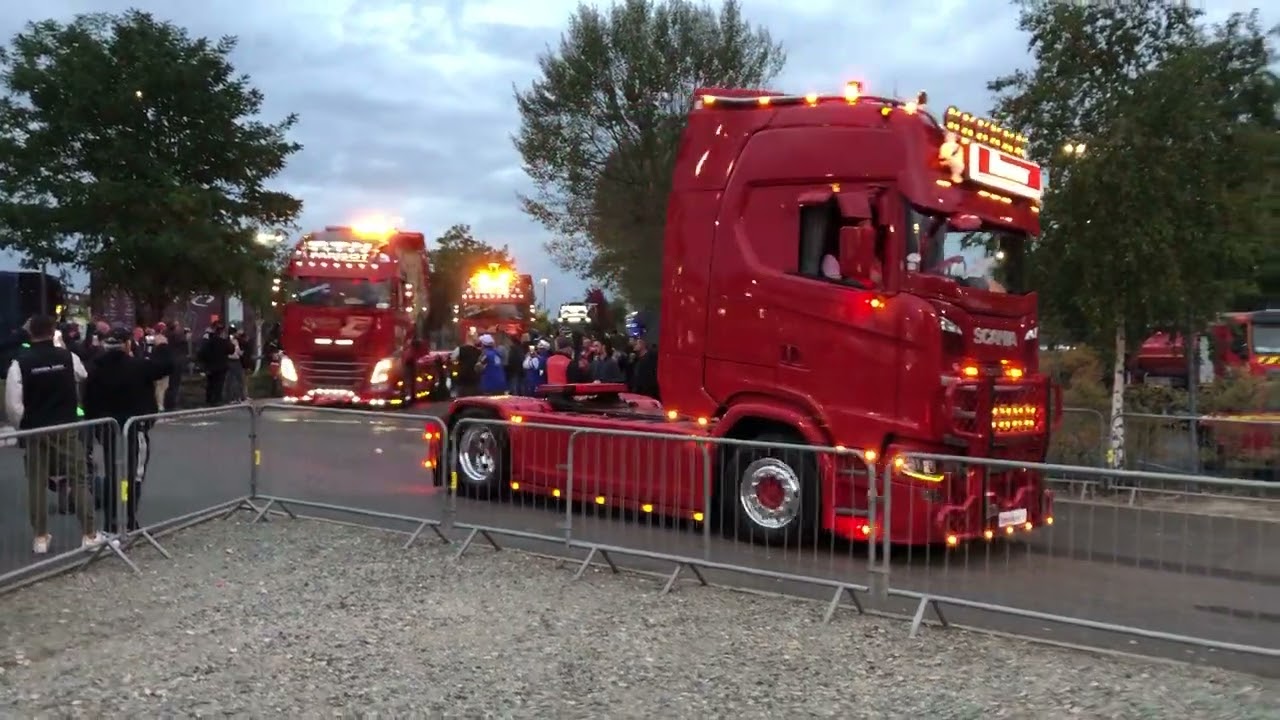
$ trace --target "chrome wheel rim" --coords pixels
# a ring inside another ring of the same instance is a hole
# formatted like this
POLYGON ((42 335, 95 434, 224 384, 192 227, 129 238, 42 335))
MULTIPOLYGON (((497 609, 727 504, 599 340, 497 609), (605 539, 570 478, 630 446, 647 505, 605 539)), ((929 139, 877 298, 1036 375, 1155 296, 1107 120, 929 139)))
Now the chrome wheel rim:
POLYGON ((492 478, 497 468, 497 440, 491 428, 480 426, 473 426, 464 431, 459 443, 458 464, 464 480, 469 484, 478 485, 487 484, 492 478))
POLYGON ((793 523, 799 515, 802 503, 800 478, 790 466, 777 458, 762 458, 751 463, 743 473, 739 486, 739 502, 748 519, 761 528, 772 530, 784 528, 793 523))

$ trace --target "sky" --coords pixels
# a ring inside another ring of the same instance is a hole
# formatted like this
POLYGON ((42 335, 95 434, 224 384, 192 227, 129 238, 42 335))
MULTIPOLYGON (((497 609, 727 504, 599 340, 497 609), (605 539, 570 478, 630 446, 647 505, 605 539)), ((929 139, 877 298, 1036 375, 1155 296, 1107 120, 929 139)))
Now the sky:
MULTIPOLYGON (((556 44, 578 0, 200 0, 43 0, 25 17, 11 11, 0 16, 0 35, 7 39, 28 21, 50 18, 68 20, 78 13, 140 9, 206 36, 236 35, 241 40, 232 60, 265 93, 264 119, 274 120, 296 111, 301 118, 291 137, 305 146, 278 179, 277 186, 305 200, 300 227, 312 230, 372 213, 403 219, 403 227, 434 237, 455 223, 469 223, 479 239, 509 245, 521 270, 546 279, 550 306, 583 298, 587 283, 557 269, 542 248, 547 233, 521 212, 516 194, 531 187, 510 139, 520 121, 512 99, 513 86, 525 88, 537 77, 537 55, 556 44)), ((789 92, 840 92, 845 80, 862 80, 868 93, 909 95, 927 89, 934 110, 953 104, 981 115, 991 108, 986 81, 1028 64, 1027 38, 1017 31, 1015 7, 1006 0, 802 0, 742 0, 746 18, 769 29, 788 51, 787 67, 771 88, 789 92)), ((1245 0, 1200 0, 1212 21, 1259 4, 1245 0)), ((1266 25, 1280 24, 1280 9, 1273 5, 1262 13, 1266 25)), ((12 257, 0 265, 10 270, 18 264, 12 257)))

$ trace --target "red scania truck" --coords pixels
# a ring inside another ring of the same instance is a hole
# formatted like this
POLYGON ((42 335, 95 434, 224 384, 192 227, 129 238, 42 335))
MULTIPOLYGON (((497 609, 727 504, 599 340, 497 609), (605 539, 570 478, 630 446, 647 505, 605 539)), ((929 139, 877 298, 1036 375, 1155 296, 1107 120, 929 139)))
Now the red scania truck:
POLYGON ((426 333, 428 260, 423 233, 400 230, 378 221, 331 227, 304 236, 295 247, 283 278, 275 285, 276 306, 282 308, 280 376, 286 403, 400 406, 426 394, 431 385, 428 338, 426 333))
POLYGON ((704 436, 862 450, 880 472, 891 469, 891 543, 946 544, 1032 529, 1052 522, 1052 497, 1039 473, 909 459, 911 451, 1028 461, 1044 460, 1056 412, 1053 388, 1038 369, 1037 298, 1023 286, 1023 253, 1038 231, 1043 174, 1026 156, 1024 136, 951 107, 940 122, 923 110, 924 96, 910 102, 864 96, 853 82, 841 96, 785 95, 762 91, 710 89, 697 92, 680 144, 666 213, 657 373, 663 405, 601 384, 545 388, 540 397, 460 398, 449 410, 451 458, 460 492, 484 496, 515 490, 711 522, 743 538, 772 543, 797 541, 817 528, 854 540, 883 535, 884 518, 869 512, 867 470, 853 454, 806 452, 751 445, 722 445, 712 456, 710 505, 703 499, 704 447, 686 438, 704 436), (680 440, 578 434, 569 453, 570 431, 577 428, 671 434, 680 440), (463 418, 498 418, 514 424, 458 423, 463 418), (569 489, 565 469, 572 456, 574 477, 569 489))

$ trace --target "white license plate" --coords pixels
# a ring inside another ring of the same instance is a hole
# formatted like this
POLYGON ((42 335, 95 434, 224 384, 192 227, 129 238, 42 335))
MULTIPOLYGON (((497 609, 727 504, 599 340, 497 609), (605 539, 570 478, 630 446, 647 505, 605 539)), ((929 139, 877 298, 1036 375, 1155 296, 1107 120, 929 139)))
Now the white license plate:
POLYGON ((1016 510, 1003 511, 998 514, 998 526, 1001 528, 1023 524, 1027 522, 1028 513, 1026 509, 1014 509, 1016 510))

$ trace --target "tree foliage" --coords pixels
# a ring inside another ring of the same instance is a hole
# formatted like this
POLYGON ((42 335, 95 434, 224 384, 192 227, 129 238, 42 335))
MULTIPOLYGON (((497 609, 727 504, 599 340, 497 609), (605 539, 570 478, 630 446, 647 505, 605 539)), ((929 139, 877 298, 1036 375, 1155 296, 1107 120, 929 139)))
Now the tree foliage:
POLYGON ((433 248, 428 251, 430 261, 429 296, 430 304, 428 326, 433 330, 438 330, 451 322, 453 306, 459 302, 465 283, 472 273, 492 263, 515 266, 507 246, 497 247, 474 237, 470 225, 456 223, 435 240, 433 248))
POLYGON ((120 15, 82 15, 65 24, 50 20, 28 24, 0 54, 0 77, 7 93, 0 101, 0 247, 18 252, 28 264, 70 264, 88 271, 108 289, 124 291, 157 314, 175 298, 192 292, 234 292, 268 275, 274 250, 255 242, 258 231, 290 227, 301 208, 300 200, 266 186, 300 147, 285 137, 297 118, 291 115, 274 124, 260 121, 264 96, 229 61, 237 40, 193 38, 184 29, 132 10, 120 15))
POLYGON ((757 87, 774 78, 785 62, 784 52, 766 31, 744 20, 738 0, 728 0, 718 10, 683 0, 625 0, 605 10, 582 3, 573 16, 557 50, 540 57, 541 78, 515 96, 522 124, 514 141, 537 191, 522 200, 525 211, 553 235, 546 248, 560 267, 618 290, 635 304, 656 304, 660 288, 661 252, 666 200, 680 132, 695 89, 708 86, 757 87))
POLYGON ((994 80, 989 86, 998 96, 994 116, 1032 136, 1031 156, 1050 167, 1051 180, 1042 218, 1045 233, 1030 256, 1045 311, 1073 331, 1076 340, 1113 339, 1118 327, 1126 327, 1129 342, 1139 342, 1147 329, 1157 326, 1182 328, 1208 319, 1255 284, 1255 273, 1274 237, 1268 238, 1260 181, 1276 158, 1257 151, 1263 141, 1274 143, 1280 86, 1268 68, 1274 59, 1255 15, 1235 15, 1219 26, 1206 28, 1200 10, 1157 0, 1137 0, 1124 4, 1024 3, 1020 27, 1030 34, 1034 68, 994 80), (1058 150, 1068 143, 1086 145, 1084 155, 1066 157, 1058 150))

